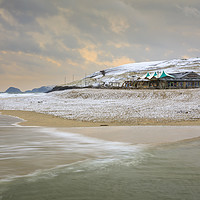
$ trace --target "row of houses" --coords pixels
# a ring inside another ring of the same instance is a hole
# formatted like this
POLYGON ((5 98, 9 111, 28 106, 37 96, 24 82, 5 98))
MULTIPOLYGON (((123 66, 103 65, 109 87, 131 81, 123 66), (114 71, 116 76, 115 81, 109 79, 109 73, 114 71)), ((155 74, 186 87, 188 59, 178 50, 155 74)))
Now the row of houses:
POLYGON ((162 72, 155 72, 151 74, 150 73, 146 73, 144 76, 132 79, 124 82, 121 87, 124 88, 143 89, 170 89, 193 88, 199 88, 200 86, 200 75, 194 72, 190 72, 172 73, 168 73, 164 71, 162 72))

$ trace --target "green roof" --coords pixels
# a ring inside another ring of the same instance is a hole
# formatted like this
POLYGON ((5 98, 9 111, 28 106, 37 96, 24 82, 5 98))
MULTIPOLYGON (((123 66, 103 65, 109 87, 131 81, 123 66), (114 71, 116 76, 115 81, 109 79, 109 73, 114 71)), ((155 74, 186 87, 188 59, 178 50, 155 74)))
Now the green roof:
POLYGON ((146 76, 147 77, 149 77, 150 76, 149 71, 146 76))
POLYGON ((161 78, 168 76, 169 75, 165 75, 167 74, 163 71, 160 77, 161 78))
POLYGON ((153 76, 154 77, 158 76, 157 75, 157 72, 155 72, 153 76))
POLYGON ((158 78, 163 78, 168 76, 174 78, 174 76, 167 74, 163 71, 160 77, 158 78))

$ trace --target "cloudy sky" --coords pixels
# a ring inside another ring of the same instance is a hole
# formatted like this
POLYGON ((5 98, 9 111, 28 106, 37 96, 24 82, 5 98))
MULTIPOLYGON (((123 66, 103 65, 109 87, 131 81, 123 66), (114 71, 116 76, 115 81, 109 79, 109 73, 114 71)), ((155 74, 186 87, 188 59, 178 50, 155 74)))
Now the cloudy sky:
POLYGON ((200 4, 198 0, 0 0, 0 91, 3 91, 12 85, 24 90, 45 85, 63 84, 66 76, 67 82, 77 79, 83 78, 86 74, 90 74, 96 71, 132 62, 163 60, 177 58, 198 57, 200 53, 200 4))

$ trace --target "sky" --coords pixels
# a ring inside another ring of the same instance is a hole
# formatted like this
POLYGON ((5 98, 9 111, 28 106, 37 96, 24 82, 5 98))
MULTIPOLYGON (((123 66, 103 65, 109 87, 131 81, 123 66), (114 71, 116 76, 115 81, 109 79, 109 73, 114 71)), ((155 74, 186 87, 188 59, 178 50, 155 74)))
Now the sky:
POLYGON ((61 84, 82 78, 96 71, 118 66, 124 64, 136 62, 164 60, 179 58, 199 57, 200 51, 200 4, 198 0, 0 0, 0 91, 5 91, 9 86, 19 87, 22 91, 45 85, 57 85, 61 84))

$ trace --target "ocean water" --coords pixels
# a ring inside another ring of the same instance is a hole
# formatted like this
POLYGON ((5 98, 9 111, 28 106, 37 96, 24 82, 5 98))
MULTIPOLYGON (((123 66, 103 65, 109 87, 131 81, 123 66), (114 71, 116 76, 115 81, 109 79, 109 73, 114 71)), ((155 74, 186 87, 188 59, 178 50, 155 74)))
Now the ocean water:
POLYGON ((68 133, 59 131, 53 128, 31 127, 23 127, 11 125, 19 121, 19 119, 11 118, 0 116, 0 200, 44 200, 48 199, 61 200, 94 200, 98 199, 113 200, 123 199, 130 200, 146 199, 150 200, 161 199, 200 200, 200 139, 196 139, 156 146, 132 145, 126 143, 112 142, 86 137, 78 134, 68 133))

